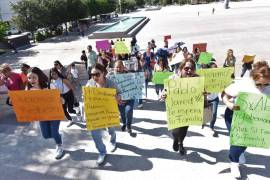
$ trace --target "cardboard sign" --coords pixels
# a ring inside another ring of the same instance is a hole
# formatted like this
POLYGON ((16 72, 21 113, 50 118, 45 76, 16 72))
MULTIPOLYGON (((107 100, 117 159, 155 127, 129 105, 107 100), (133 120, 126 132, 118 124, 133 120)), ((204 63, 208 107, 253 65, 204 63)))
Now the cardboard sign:
POLYGON ((244 55, 242 62, 247 63, 255 62, 254 61, 256 55, 251 56, 249 55, 244 55))
POLYGON ((204 90, 204 77, 191 77, 189 78, 178 78, 174 80, 172 79, 165 80, 164 84, 167 93, 166 104, 166 109, 168 124, 168 130, 186 126, 193 125, 202 125, 203 121, 204 105, 204 98, 203 94, 204 90))
POLYGON ((169 41, 167 40, 171 39, 171 35, 165 35, 164 37, 164 41, 169 41))
POLYGON ((244 93, 240 93, 237 99, 236 104, 240 106, 240 110, 234 111, 231 130, 230 135, 230 140, 232 145, 242 146, 247 147, 253 147, 270 148, 270 96, 263 95, 259 94, 244 93))
POLYGON ((198 48, 200 49, 200 52, 206 52, 207 50, 207 43, 196 43, 198 44, 193 44, 193 52, 195 52, 195 49, 198 48))
POLYGON ((130 52, 130 51, 128 47, 125 43, 125 41, 116 41, 115 44, 115 48, 114 46, 115 52, 115 54, 129 54, 130 52))
POLYGON ((14 111, 18 122, 23 122, 42 121, 59 120, 63 120, 65 116, 64 117, 64 113, 60 98, 60 91, 58 90, 47 89, 45 90, 37 90, 23 91, 25 90, 19 91, 9 91, 9 96, 11 99, 13 106, 14 111))
POLYGON ((164 80, 169 78, 173 73, 174 72, 154 72, 152 82, 155 84, 164 84, 164 80))
POLYGON ((145 85, 145 79, 144 72, 137 72, 139 73, 134 73, 116 74, 110 75, 109 78, 113 80, 117 86, 120 91, 120 95, 122 99, 123 100, 138 99, 142 99, 145 95, 144 90, 143 92, 145 85))
POLYGON ((203 52, 201 52, 199 57, 198 64, 209 64, 211 62, 213 55, 213 53, 203 52))
POLYGON ((169 65, 171 66, 182 62, 185 58, 182 51, 178 53, 173 57, 172 56, 171 61, 169 58, 169 65))
POLYGON ((106 51, 110 49, 111 45, 109 41, 110 40, 99 40, 101 41, 96 41, 96 48, 98 52, 101 50, 106 51))
POLYGON ((87 127, 88 130, 102 129, 103 128, 118 126, 120 125, 119 113, 116 99, 115 94, 116 96, 116 89, 105 88, 83 87, 84 105, 85 115, 87 127))
POLYGON ((215 93, 222 92, 227 86, 231 84, 232 80, 231 75, 233 74, 234 70, 234 68, 233 67, 230 67, 226 68, 216 68, 204 69, 200 69, 196 70, 196 73, 201 76, 205 77, 205 90, 206 92, 215 93))

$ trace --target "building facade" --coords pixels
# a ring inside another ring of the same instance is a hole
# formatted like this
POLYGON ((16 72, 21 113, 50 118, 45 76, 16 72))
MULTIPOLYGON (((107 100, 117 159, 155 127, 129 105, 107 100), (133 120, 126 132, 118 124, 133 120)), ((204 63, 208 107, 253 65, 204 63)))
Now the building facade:
POLYGON ((0 0, 0 20, 3 21, 9 21, 11 20, 14 13, 12 11, 10 3, 14 3, 19 0, 0 0))

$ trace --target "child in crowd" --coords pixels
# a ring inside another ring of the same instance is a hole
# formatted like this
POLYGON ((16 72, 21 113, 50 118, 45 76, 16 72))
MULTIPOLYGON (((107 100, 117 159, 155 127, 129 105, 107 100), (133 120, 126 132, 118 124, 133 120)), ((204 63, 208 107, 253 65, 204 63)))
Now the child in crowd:
POLYGON ((28 71, 30 68, 30 66, 26 64, 22 63, 24 64, 21 64, 21 74, 20 74, 24 87, 26 86, 27 82, 27 77, 28 71))

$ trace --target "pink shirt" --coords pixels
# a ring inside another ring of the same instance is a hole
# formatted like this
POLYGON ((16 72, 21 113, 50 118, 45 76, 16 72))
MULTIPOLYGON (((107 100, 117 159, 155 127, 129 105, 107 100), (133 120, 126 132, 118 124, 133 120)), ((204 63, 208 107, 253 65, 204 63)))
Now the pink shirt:
POLYGON ((21 90, 21 86, 23 82, 22 81, 20 74, 12 72, 10 76, 8 77, 6 81, 6 85, 9 90, 21 90))

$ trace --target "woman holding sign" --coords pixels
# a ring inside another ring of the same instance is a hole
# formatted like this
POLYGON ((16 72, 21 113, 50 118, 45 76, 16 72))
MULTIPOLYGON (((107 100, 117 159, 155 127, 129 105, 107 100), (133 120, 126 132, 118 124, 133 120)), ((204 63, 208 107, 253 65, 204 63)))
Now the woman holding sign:
MULTIPOLYGON (((254 93, 259 94, 263 94, 270 95, 270 68, 266 61, 261 61, 254 64, 254 65, 250 75, 252 80, 248 80, 244 85, 236 83, 232 84, 226 88, 223 94, 223 101, 227 106, 227 108, 225 112, 225 122, 229 132, 231 131, 231 127, 233 115, 234 111, 243 108, 236 105, 235 102, 236 97, 238 96, 240 92, 254 93)), ((231 161, 231 172, 234 177, 239 178, 240 178, 239 164, 244 164, 245 162, 245 158, 244 153, 247 147, 241 146, 231 145, 230 148, 229 157, 231 161)), ((254 105, 251 106, 254 108, 254 105)))
MULTIPOLYGON (((134 99, 131 99, 127 100, 123 100, 119 101, 118 107, 120 112, 122 125, 121 128, 122 131, 125 131, 126 127, 128 132, 130 135, 132 131, 131 128, 131 127, 133 116, 133 109, 135 100, 134 99)), ((115 63, 115 74, 119 74, 128 73, 125 69, 125 68, 122 61, 118 60, 115 63)))
MULTIPOLYGON (((194 77, 198 77, 199 76, 195 73, 196 67, 196 66, 195 62, 191 59, 185 59, 181 64, 179 68, 178 74, 173 75, 169 78, 171 79, 182 78, 194 77)), ((181 155, 183 155, 187 152, 186 151, 183 145, 183 142, 186 136, 188 128, 188 126, 186 126, 182 127, 176 128, 172 130, 173 139, 173 150, 175 151, 179 151, 181 155)), ((166 93, 166 89, 164 89, 163 93, 162 98, 166 98, 167 97, 166 93)))
MULTIPOLYGON (((97 63, 92 69, 90 74, 92 78, 87 82, 86 87, 108 88, 112 88, 117 90, 117 94, 119 92, 114 82, 106 77, 107 72, 104 66, 100 64, 97 63)), ((106 147, 103 142, 102 139, 103 129, 96 129, 91 131, 93 140, 94 140, 95 145, 99 153, 98 159, 97 160, 97 164, 100 165, 104 162, 106 156, 107 150, 106 152, 106 147)), ((111 147, 110 151, 113 152, 116 150, 116 136, 115 129, 114 127, 110 127, 109 126, 108 131, 111 137, 110 140, 111 147)), ((120 98, 119 99, 118 96, 116 98, 119 103, 121 101, 120 98)))
MULTIPOLYGON (((56 146, 56 152, 55 157, 56 159, 60 159, 62 158, 64 154, 64 150, 62 148, 62 140, 61 136, 59 132, 60 120, 56 120, 52 121, 41 121, 39 122, 42 135, 45 139, 52 138, 55 140, 56 146)), ((28 79, 26 90, 38 90, 47 89, 48 87, 48 78, 39 68, 35 67, 34 67, 30 69, 27 75, 28 79)))

